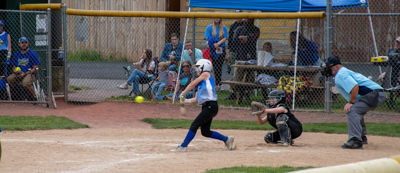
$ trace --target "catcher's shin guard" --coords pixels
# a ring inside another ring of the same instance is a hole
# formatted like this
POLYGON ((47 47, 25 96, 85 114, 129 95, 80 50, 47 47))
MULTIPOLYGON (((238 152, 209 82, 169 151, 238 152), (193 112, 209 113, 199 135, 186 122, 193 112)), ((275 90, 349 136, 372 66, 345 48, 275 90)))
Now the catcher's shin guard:
POLYGON ((278 116, 277 119, 276 126, 277 124, 279 134, 280 136, 281 142, 285 145, 290 145, 291 143, 291 136, 290 129, 287 124, 287 122, 289 118, 286 114, 282 114, 278 116))

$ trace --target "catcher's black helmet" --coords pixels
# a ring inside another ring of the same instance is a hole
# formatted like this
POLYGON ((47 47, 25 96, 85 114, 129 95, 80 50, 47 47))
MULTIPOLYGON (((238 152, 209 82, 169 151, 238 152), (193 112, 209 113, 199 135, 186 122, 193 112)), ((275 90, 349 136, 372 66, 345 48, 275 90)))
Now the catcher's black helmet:
POLYGON ((271 106, 276 106, 276 105, 281 103, 285 103, 286 95, 284 91, 282 90, 274 90, 270 92, 268 96, 270 98, 275 98, 278 102, 276 104, 272 105, 270 105, 271 104, 267 102, 267 104, 268 104, 271 106))

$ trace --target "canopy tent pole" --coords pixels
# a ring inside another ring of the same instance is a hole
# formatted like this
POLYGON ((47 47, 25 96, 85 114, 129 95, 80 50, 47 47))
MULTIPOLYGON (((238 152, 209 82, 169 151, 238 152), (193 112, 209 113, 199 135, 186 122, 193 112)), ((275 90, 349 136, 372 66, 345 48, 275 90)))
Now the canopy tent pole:
MULTIPOLYGON (((370 9, 368 4, 367 10, 369 15, 369 21, 371 32, 372 37, 373 41, 374 48, 375 54, 375 56, 379 56, 379 55, 376 42, 374 31, 372 20, 372 18, 370 14, 370 9)), ((381 66, 379 66, 379 70, 380 74, 382 74, 382 70, 381 66)))
MULTIPOLYGON (((184 37, 182 50, 181 54, 181 58, 179 64, 178 73, 175 86, 174 91, 173 97, 173 101, 172 103, 176 102, 175 101, 175 99, 177 92, 177 88, 179 84, 177 81, 179 80, 181 69, 182 61, 183 61, 182 57, 183 59, 183 54, 185 49, 185 45, 187 33, 188 28, 189 18, 187 18, 186 23, 184 37)), ((190 6, 188 9, 188 12, 190 12, 191 8, 190 6)), ((190 0, 189 3, 190 5, 190 0)))
MULTIPOLYGON (((296 88, 296 80, 297 74, 296 76, 297 70, 297 61, 298 51, 299 35, 300 26, 301 22, 299 18, 297 20, 296 37, 295 56, 294 68, 293 91, 292 106, 292 110, 296 109, 295 108, 295 104, 296 88)), ((301 11, 302 0, 299 0, 299 9, 298 13, 302 12, 301 11)), ((290 37, 289 39, 291 39, 290 37)))

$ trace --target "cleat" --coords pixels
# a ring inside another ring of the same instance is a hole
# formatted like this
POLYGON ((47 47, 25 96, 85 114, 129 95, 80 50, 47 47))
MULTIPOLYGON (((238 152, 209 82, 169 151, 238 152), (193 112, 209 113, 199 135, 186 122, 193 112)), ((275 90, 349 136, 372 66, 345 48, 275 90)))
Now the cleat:
POLYGON ((234 145, 234 136, 228 136, 228 138, 226 142, 225 143, 226 148, 229 150, 233 150, 235 148, 234 145))
POLYGON ((175 150, 175 152, 187 152, 187 147, 183 147, 179 145, 175 150))

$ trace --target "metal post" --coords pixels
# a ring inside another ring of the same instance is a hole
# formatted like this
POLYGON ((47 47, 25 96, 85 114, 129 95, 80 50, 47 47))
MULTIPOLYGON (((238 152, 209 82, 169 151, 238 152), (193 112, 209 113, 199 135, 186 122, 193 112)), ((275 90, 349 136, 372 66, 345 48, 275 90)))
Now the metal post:
MULTIPOLYGON (((181 70, 182 62, 184 60, 182 60, 185 47, 185 44, 183 44, 183 46, 181 54, 181 59, 179 63, 179 65, 177 79, 179 79, 181 70)), ((187 18, 186 23, 184 37, 183 43, 187 42, 186 41, 187 33, 188 28, 189 18, 187 18)), ((179 84, 177 81, 174 88, 174 91, 172 103, 175 103, 175 98, 177 94, 177 88, 179 84)), ((189 6, 188 12, 190 12, 191 8, 189 6)), ((190 0, 189 3, 190 5, 190 0)))
POLYGON ((64 2, 62 5, 62 17, 63 35, 63 40, 64 58, 64 96, 64 101, 68 102, 68 96, 69 76, 69 65, 67 62, 67 53, 68 48, 67 25, 67 16, 66 12, 67 6, 64 2))
POLYGON ((47 10, 47 32, 48 30, 47 37, 47 53, 48 57, 47 68, 47 81, 48 85, 47 92, 47 104, 50 105, 54 105, 50 102, 52 102, 52 97, 53 99, 52 92, 52 58, 51 39, 51 10, 49 7, 47 10))
POLYGON ((194 54, 195 53, 196 45, 196 36, 195 38, 196 33, 195 28, 196 22, 196 18, 193 18, 192 21, 192 42, 194 50, 194 54))
MULTIPOLYGON (((327 60, 331 55, 332 37, 331 29, 332 9, 332 0, 327 0, 326 11, 326 30, 325 35, 326 33, 325 43, 326 41, 325 56, 327 60)), ((325 112, 331 112, 331 102, 332 104, 331 98, 331 94, 330 90, 332 85, 331 83, 332 79, 331 77, 327 78, 326 77, 325 86, 325 112)))

